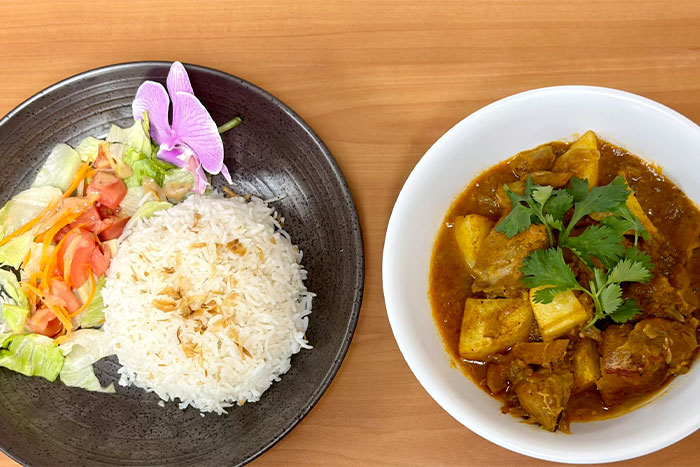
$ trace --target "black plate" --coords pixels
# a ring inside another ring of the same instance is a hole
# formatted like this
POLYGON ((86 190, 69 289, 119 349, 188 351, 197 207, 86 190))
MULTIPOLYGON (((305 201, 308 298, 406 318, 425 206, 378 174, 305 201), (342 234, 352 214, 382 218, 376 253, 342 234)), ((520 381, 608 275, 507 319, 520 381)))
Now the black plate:
MULTIPOLYGON (((303 263, 309 271, 307 288, 317 294, 306 335, 314 348, 293 356, 291 370, 270 387, 259 402, 231 408, 228 415, 207 414, 203 418, 195 409, 179 410, 173 401, 160 408, 157 396, 139 389, 117 386, 117 395, 96 394, 35 378, 28 378, 5 369, 0 369, 0 448, 17 461, 32 465, 238 465, 255 458, 289 432, 318 401, 336 373, 346 353, 357 322, 363 291, 364 262, 361 230, 352 198, 341 172, 325 145, 299 116, 273 96, 246 81, 213 69, 186 65, 195 93, 219 125, 240 114, 245 123, 223 135, 227 165, 234 180, 233 190, 266 198, 286 196, 275 205, 285 218, 285 228, 304 252, 303 263)), ((140 83, 147 79, 164 83, 170 63, 142 62, 116 65, 87 72, 61 82, 33 96, 0 121, 0 206, 16 193, 28 187, 52 147, 61 142, 75 145, 86 136, 104 137, 111 123, 126 127, 132 123, 130 105, 140 83)), ((97 374, 103 382, 116 381, 117 362, 113 357, 96 363, 97 374)))

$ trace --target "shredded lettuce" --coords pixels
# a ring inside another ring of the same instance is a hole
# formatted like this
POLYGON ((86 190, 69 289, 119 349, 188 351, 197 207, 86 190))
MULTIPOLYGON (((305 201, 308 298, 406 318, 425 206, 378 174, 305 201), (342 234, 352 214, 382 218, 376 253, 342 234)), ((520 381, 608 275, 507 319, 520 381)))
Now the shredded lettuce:
POLYGON ((101 295, 101 290, 104 286, 107 278, 104 276, 99 279, 96 285, 95 293, 92 300, 84 312, 80 314, 81 320, 79 325, 83 328, 92 328, 101 326, 104 322, 104 306, 103 299, 101 295))
POLYGON ((0 303, 8 303, 24 307, 28 307, 28 300, 15 275, 10 271, 4 269, 0 269, 0 303))
POLYGON ((64 356, 51 338, 37 334, 10 335, 5 333, 0 339, 0 365, 27 376, 39 376, 53 382, 59 374, 64 364, 64 356))
POLYGON ((116 392, 112 383, 104 389, 94 373, 93 364, 102 358, 114 353, 109 345, 108 339, 105 333, 101 331, 88 329, 82 329, 73 333, 69 340, 59 346, 60 351, 66 358, 60 373, 60 379, 65 385, 81 388, 92 391, 112 393, 116 392))
POLYGON ((126 228, 130 227, 136 220, 142 218, 146 219, 150 217, 155 213, 161 210, 168 209, 173 206, 171 203, 163 201, 148 201, 141 205, 137 211, 133 214, 131 218, 127 223, 126 228))
POLYGON ((63 192, 70 186, 73 176, 77 171, 81 163, 81 156, 72 148, 66 144, 60 143, 54 147, 38 173, 32 185, 33 187, 50 186, 58 188, 63 192))
POLYGON ((2 312, 3 324, 0 328, 10 329, 15 333, 20 333, 24 332, 24 327, 30 311, 28 300, 17 279, 13 273, 4 269, 0 269, 0 311, 2 312))
POLYGON ((127 148, 132 148, 149 156, 151 155, 152 148, 150 136, 148 134, 144 129, 142 122, 136 121, 130 128, 123 129, 113 124, 105 141, 112 143, 123 143, 127 148))
POLYGON ((173 184, 185 184, 189 186, 189 190, 192 190, 194 183, 194 177, 192 173, 184 169, 179 168, 169 172, 165 175, 163 183, 163 187, 173 184))
POLYGON ((5 265, 13 268, 18 269, 24 259, 32 246, 33 233, 31 231, 15 237, 5 244, 0 247, 0 265, 5 265))
POLYGON ((95 161, 98 157, 99 145, 104 141, 91 136, 89 136, 82 140, 82 141, 75 149, 79 155, 82 161, 91 163, 95 161))
POLYGON ((125 154, 125 161, 132 160, 130 165, 132 170, 132 175, 124 180, 125 184, 129 187, 140 186, 143 182, 143 178, 151 178, 160 186, 162 186, 166 175, 171 171, 177 167, 154 157, 147 157, 137 158, 139 157, 127 158, 128 150, 125 154))
POLYGON ((14 333, 21 333, 25 331, 25 325, 30 313, 28 308, 5 303, 1 307, 4 320, 8 328, 14 333))
POLYGON ((61 197, 63 193, 60 189, 52 186, 36 186, 23 191, 14 196, 3 208, 0 212, 1 229, 3 233, 0 238, 10 234, 34 218, 45 208, 51 203, 61 197))

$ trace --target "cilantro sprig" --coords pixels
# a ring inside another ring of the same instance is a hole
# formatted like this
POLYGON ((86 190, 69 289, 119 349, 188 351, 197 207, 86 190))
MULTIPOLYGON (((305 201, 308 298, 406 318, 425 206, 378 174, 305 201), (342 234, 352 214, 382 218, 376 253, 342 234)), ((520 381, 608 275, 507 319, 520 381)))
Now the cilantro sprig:
POLYGON ((631 193, 624 179, 618 176, 609 185, 589 188, 588 181, 577 178, 571 178, 571 188, 554 190, 552 186, 542 186, 534 184, 531 177, 527 180, 523 195, 513 192, 508 186, 504 187, 513 207, 508 216, 496 226, 496 230, 505 234, 510 238, 526 230, 533 224, 544 224, 551 248, 534 251, 525 259, 521 268, 523 275, 522 281, 528 288, 543 287, 534 294, 535 303, 551 303, 557 294, 567 290, 576 290, 590 295, 595 305, 595 315, 587 326, 607 317, 618 323, 625 322, 641 312, 634 300, 622 298, 622 282, 647 282, 651 277, 652 261, 648 254, 637 248, 639 237, 649 241, 649 234, 625 203, 631 193), (586 287, 578 282, 573 271, 563 258, 564 247, 576 255, 593 273, 593 278, 586 287), (584 217, 594 213, 604 213, 599 225, 591 225, 576 236, 570 236, 577 225, 584 217), (634 236, 634 246, 625 248, 622 242, 623 236, 631 230, 634 236), (566 220, 566 214, 573 209, 570 219, 566 220), (556 246, 554 232, 558 232, 556 246))

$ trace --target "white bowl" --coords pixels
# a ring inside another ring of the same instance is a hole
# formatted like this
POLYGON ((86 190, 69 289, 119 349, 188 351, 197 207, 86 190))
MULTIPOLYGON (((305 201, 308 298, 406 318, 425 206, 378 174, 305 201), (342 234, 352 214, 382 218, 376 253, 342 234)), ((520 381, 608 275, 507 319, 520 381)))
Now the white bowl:
POLYGON ((428 296, 428 280, 431 255, 437 234, 450 205, 475 177, 487 168, 521 151, 555 140, 569 140, 591 128, 604 139, 662 167, 664 174, 696 202, 700 202, 700 128, 682 115, 649 99, 613 89, 579 86, 564 86, 533 90, 502 99, 473 113, 444 134, 427 152, 412 171, 398 197, 388 225, 383 254, 383 285, 387 312, 395 338, 408 365, 428 393, 452 416, 475 433, 508 449, 537 458, 568 463, 593 463, 617 461, 643 455, 666 447, 700 428, 700 405, 696 402, 700 388, 700 368, 694 368, 686 375, 677 377, 663 392, 641 408, 619 417, 599 422, 571 424, 572 434, 551 433, 500 413, 500 403, 481 390, 452 365, 433 319, 428 296))

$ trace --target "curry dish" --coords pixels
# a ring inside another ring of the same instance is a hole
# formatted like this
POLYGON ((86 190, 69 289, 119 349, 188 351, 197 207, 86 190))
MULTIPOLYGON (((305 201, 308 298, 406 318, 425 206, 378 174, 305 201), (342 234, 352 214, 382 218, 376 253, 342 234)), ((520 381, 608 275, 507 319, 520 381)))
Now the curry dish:
POLYGON ((482 173, 453 203, 439 232, 432 255, 429 292, 434 318, 449 353, 469 378, 504 405, 502 410, 548 430, 569 432, 569 423, 605 419, 634 409, 664 387, 673 377, 688 371, 697 354, 698 318, 700 314, 700 212, 681 190, 663 176, 660 169, 588 132, 574 143, 554 142, 524 151, 482 173), (590 212, 607 196, 611 207, 602 212, 590 212), (560 269, 567 280, 552 275, 560 269))

